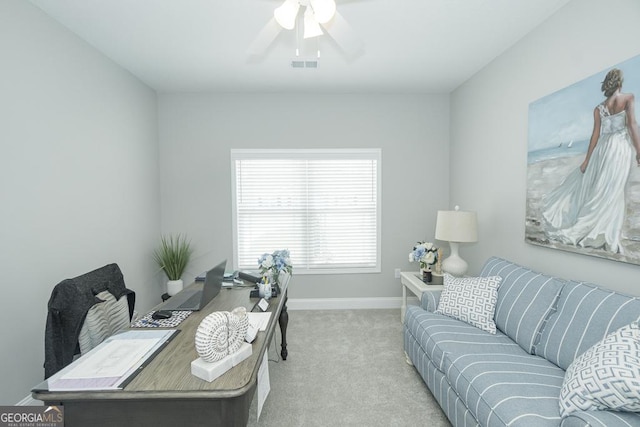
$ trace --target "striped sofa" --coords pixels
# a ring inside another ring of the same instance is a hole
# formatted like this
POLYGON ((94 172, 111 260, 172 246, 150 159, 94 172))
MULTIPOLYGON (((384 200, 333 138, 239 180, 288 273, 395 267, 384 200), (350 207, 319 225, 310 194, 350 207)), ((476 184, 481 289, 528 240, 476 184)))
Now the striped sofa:
POLYGON ((404 330, 404 347, 408 356, 454 426, 561 426, 565 427, 584 426, 640 426, 640 413, 605 410, 576 411, 564 417, 560 415, 560 393, 566 370, 574 359, 610 333, 637 320, 640 315, 640 300, 585 283, 574 282, 540 274, 501 258, 491 257, 484 266, 480 276, 501 276, 494 317, 498 332, 493 335, 453 318, 434 313, 441 291, 428 291, 423 294, 420 305, 407 308, 404 330))

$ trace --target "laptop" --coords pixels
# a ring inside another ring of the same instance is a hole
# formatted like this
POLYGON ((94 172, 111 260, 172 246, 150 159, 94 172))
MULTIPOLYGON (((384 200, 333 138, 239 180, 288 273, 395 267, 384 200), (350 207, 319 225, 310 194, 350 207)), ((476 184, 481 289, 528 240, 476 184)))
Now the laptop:
POLYGON ((186 289, 175 295, 166 302, 160 309, 173 311, 184 310, 198 311, 208 304, 220 292, 221 288, 227 260, 225 260, 218 265, 207 271, 204 283, 202 289, 186 289))

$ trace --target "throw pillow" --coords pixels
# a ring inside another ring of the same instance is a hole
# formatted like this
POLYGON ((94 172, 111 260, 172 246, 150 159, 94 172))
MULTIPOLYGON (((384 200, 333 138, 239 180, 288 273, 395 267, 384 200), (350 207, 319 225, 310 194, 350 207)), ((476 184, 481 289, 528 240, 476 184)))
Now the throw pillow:
POLYGON ((497 290, 502 280, 501 276, 457 278, 445 273, 444 280, 444 287, 435 313, 445 315, 460 320, 492 334, 496 334, 496 325, 494 319, 494 315, 497 298, 497 290))
POLYGON ((636 321, 608 335, 575 359, 567 369, 561 390, 560 399, 560 413, 564 417, 576 411, 614 409, 612 410, 635 412, 640 411, 640 327, 636 321))

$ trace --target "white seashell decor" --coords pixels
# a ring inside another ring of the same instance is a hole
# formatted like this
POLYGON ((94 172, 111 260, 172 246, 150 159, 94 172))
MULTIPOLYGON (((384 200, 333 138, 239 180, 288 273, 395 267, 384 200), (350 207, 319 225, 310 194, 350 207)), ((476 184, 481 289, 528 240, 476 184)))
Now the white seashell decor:
POLYGON ((195 345, 198 355, 204 360, 208 362, 216 362, 231 354, 239 350, 245 338, 249 323, 245 307, 239 307, 230 312, 215 312, 205 317, 198 327, 195 336, 195 345))

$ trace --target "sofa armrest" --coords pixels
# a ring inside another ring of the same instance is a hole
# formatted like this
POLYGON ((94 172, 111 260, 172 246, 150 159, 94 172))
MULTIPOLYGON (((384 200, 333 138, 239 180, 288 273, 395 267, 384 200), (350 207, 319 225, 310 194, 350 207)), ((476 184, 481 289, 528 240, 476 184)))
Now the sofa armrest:
POLYGON ((598 427, 621 426, 640 427, 640 413, 630 412, 623 412, 603 410, 599 411, 580 411, 572 413, 568 416, 562 419, 560 427, 598 427))
POLYGON ((442 292, 441 290, 428 290, 424 291, 421 297, 421 305, 422 309, 430 312, 434 312, 437 308, 438 303, 442 292))

